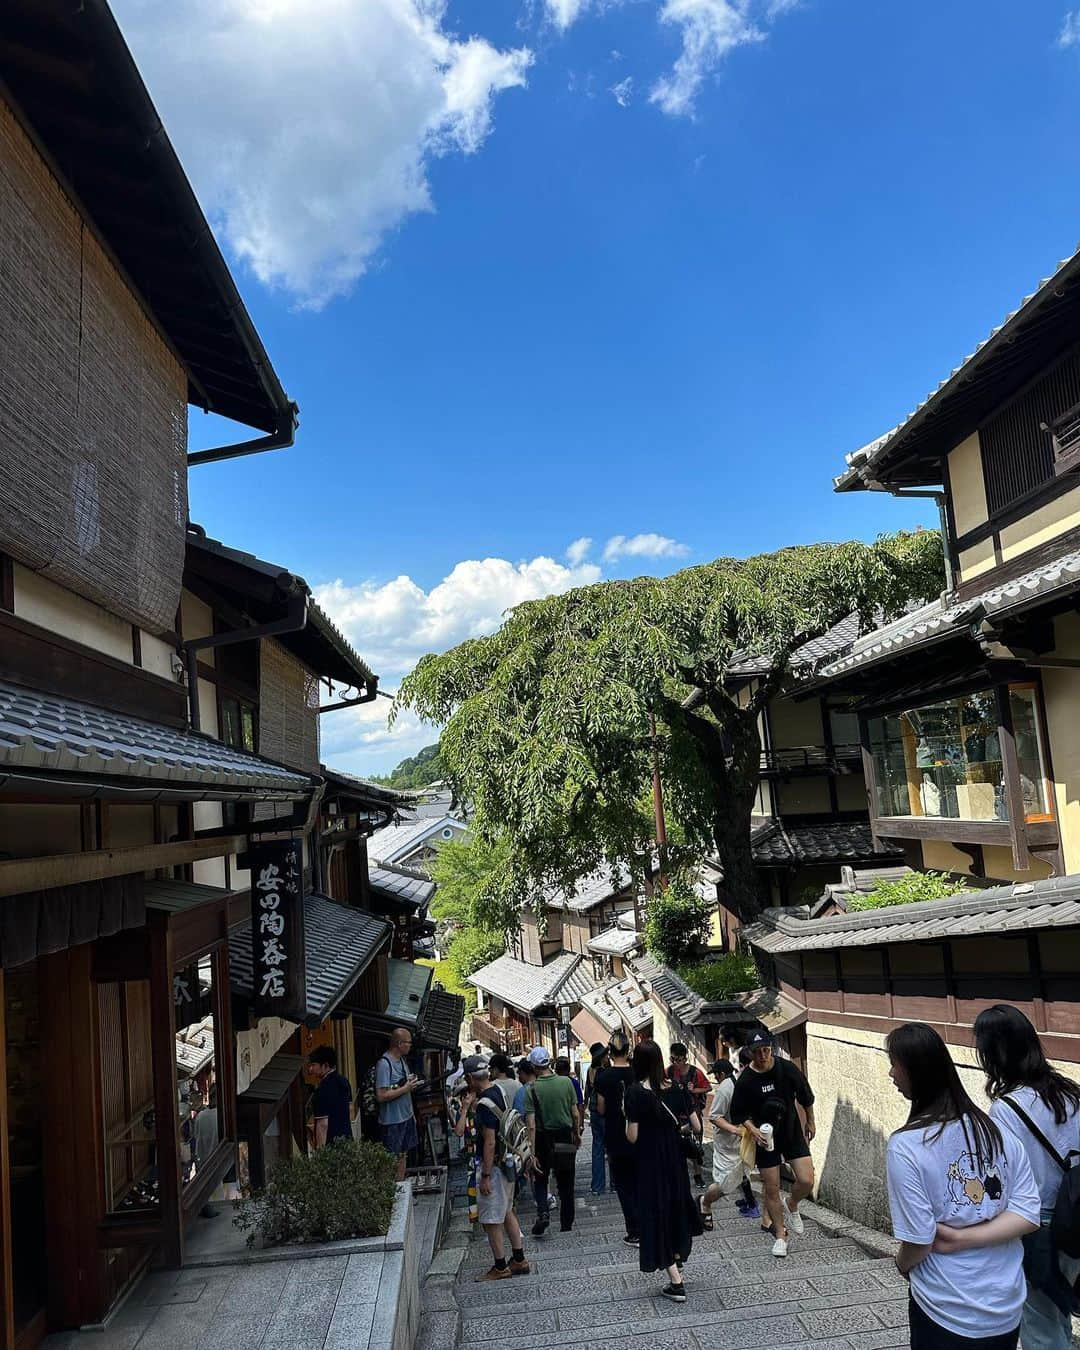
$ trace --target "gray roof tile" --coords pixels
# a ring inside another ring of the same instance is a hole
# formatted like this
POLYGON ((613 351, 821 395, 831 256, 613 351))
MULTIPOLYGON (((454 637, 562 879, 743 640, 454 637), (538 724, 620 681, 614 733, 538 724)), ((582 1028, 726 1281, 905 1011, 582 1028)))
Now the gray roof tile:
POLYGON ((775 866, 838 862, 868 861, 879 858, 883 861, 902 856, 899 850, 891 849, 881 853, 876 853, 869 821, 825 821, 820 824, 788 824, 778 818, 775 830, 752 839, 752 849, 755 862, 760 866, 775 866))
POLYGON ((43 771, 141 779, 192 796, 220 794, 240 796, 294 798, 315 787, 316 779, 196 732, 177 729, 68 698, 42 693, 0 680, 0 765, 43 771))
POLYGON ((396 902, 413 904, 419 909, 429 903, 436 890, 436 883, 422 873, 399 865, 372 863, 369 867, 369 882, 372 890, 379 896, 388 898, 396 902))
POLYGON ((561 996, 563 986, 582 961, 580 954, 563 951, 542 966, 536 966, 506 954, 476 971, 469 977, 468 982, 522 1011, 530 1012, 543 1005, 562 1001, 561 996))

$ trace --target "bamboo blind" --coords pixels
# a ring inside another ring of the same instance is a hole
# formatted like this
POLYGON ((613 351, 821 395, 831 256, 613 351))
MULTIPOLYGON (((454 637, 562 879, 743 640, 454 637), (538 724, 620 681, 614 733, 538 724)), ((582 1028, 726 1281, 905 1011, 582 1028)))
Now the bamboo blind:
POLYGON ((59 584, 154 632, 172 629, 182 582, 187 506, 186 459, 187 376, 6 105, 0 99, 0 549, 59 584))
MULTIPOLYGON (((317 678, 298 660, 276 641, 268 639, 260 643, 259 754, 305 772, 317 773, 319 766, 319 691, 317 678)), ((255 819, 266 819, 280 813, 279 808, 270 804, 255 808, 255 819)))

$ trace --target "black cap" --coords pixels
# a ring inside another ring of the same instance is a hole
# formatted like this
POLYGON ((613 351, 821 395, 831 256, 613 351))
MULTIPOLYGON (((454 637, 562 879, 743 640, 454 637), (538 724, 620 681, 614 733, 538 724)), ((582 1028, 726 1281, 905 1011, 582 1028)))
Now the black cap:
POLYGON ((770 1047, 774 1044, 773 1037, 767 1032, 763 1030, 755 1030, 749 1034, 746 1040, 746 1047, 752 1050, 766 1046, 770 1047))

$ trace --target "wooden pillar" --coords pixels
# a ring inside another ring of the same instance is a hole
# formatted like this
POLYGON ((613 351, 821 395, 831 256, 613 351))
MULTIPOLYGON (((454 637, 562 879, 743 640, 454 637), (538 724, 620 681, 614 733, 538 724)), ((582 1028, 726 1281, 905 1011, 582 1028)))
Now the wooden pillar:
POLYGON ((5 1350, 14 1350, 15 1341, 14 1322, 13 1253, 11 1207, 11 1186, 8 1138, 8 1106, 6 1052, 6 991, 4 983, 4 972, 0 968, 0 1346, 5 1350))
POLYGON ((111 1299, 105 1263, 98 1242, 98 1224, 104 1212, 104 1158, 98 1034, 97 986, 91 980, 93 944, 85 944, 38 959, 42 1064, 48 1068, 42 1075, 42 1137, 47 1243, 51 1273, 48 1288, 48 1317, 52 1327, 67 1328, 101 1319, 111 1299))
POLYGON ((1026 822, 1026 811, 1020 779, 1020 773, 1015 743, 1008 686, 997 685, 996 695, 999 725, 999 735, 1006 799, 1008 807, 1013 863, 1017 871, 1027 871, 1030 867, 1030 855, 1028 845, 1026 822))
POLYGON ((153 910, 149 915, 150 959, 151 1052, 153 1071, 161 1221, 163 1233, 161 1255, 165 1267, 179 1268, 183 1258, 183 1227, 181 1209, 180 1143, 175 1058, 176 1052, 172 941, 166 914, 153 910))

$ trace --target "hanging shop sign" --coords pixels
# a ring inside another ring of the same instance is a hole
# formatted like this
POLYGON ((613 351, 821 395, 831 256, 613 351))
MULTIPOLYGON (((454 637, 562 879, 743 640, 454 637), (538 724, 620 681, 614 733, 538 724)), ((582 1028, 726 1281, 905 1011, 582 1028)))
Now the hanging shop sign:
POLYGON ((306 969, 305 965, 302 843, 299 839, 253 844, 250 849, 253 968, 253 1007, 258 1016, 302 1017, 305 1001, 306 969))

